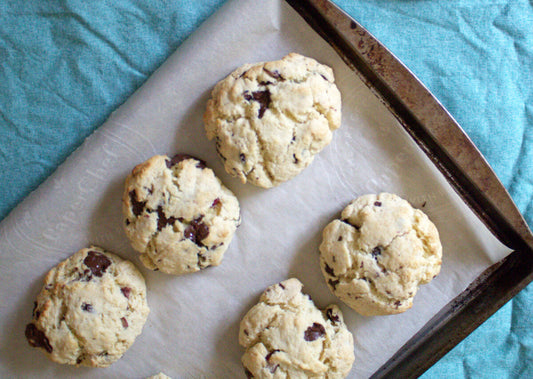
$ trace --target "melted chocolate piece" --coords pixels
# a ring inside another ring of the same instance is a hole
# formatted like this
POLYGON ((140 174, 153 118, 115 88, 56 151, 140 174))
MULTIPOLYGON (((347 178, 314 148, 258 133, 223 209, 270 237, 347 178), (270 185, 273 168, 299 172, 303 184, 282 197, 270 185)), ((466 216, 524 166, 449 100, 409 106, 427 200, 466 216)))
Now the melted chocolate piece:
POLYGON ((249 379, 254 378, 253 374, 245 367, 244 366, 244 371, 247 378, 249 379))
POLYGON ((333 312, 331 308, 329 308, 328 310, 327 308, 326 314, 327 318, 335 324, 341 321, 338 315, 337 314, 333 314, 333 312))
POLYGON ((243 92, 243 97, 248 101, 253 100, 259 102, 260 108, 258 113, 258 117, 260 120, 263 116, 266 110, 270 106, 271 100, 271 96, 270 91, 267 89, 263 91, 256 91, 251 94, 247 91, 243 92))
POLYGON ((191 159, 198 161, 196 167, 201 169, 206 168, 206 162, 200 159, 190 155, 180 153, 175 155, 169 160, 164 161, 169 169, 170 168, 182 161, 184 160, 191 159))
POLYGON ((283 80, 283 78, 280 73, 276 70, 275 71, 271 71, 265 68, 262 69, 270 76, 276 79, 280 79, 283 80))
POLYGON ((84 311, 89 312, 93 312, 94 310, 93 306, 90 304, 86 303, 82 303, 81 308, 84 311))
POLYGON ((127 298, 129 299, 131 291, 131 288, 127 287, 122 287, 121 290, 122 294, 127 298))
POLYGON ((381 255, 382 251, 382 248, 380 246, 376 246, 372 251, 371 253, 373 258, 377 258, 377 256, 381 255))
POLYGON ((279 350, 274 350, 268 354, 267 355, 265 358, 265 359, 267 363, 267 367, 271 373, 275 373, 275 372, 279 366, 279 364, 271 364, 270 361, 271 356, 275 353, 281 351, 279 350))
POLYGON ((374 206, 381 207, 382 205, 383 204, 379 201, 375 201, 377 202, 374 202, 374 206))
POLYGON ((157 226, 157 230, 160 231, 165 227, 168 225, 173 225, 176 221, 177 220, 175 217, 171 217, 167 218, 163 210, 162 206, 159 206, 157 210, 158 218, 157 226))
POLYGON ((345 223, 352 226, 353 227, 357 230, 361 229, 359 228, 361 227, 354 224, 350 223, 348 219, 341 219, 341 222, 345 223))
POLYGON ((94 251, 89 251, 86 257, 83 262, 91 271, 94 276, 101 277, 106 270, 112 263, 104 254, 94 251))
POLYGON ((334 271, 330 266, 326 264, 325 267, 325 269, 326 273, 327 273, 332 276, 335 276, 334 271))
POLYGON ((26 338, 31 346, 34 347, 44 348, 48 353, 52 353, 53 349, 49 342, 48 338, 46 336, 42 331, 38 330, 36 326, 32 322, 26 326, 25 334, 26 338))
POLYGON ((119 320, 121 320, 123 328, 128 328, 129 325, 127 319, 124 317, 123 317, 119 320))
POLYGON ((328 282, 335 290, 336 288, 336 287, 339 283, 340 281, 339 280, 335 280, 329 279, 328 282))
POLYGON ((265 358, 266 361, 269 362, 271 357, 272 357, 273 353, 274 355, 275 353, 281 351, 277 349, 274 350, 268 353, 266 357, 265 358))
POLYGON ((201 221, 204 216, 200 216, 200 217, 192 221, 189 226, 185 229, 184 234, 185 238, 189 239, 199 246, 205 246, 200 242, 204 239, 209 235, 209 227, 201 221))
POLYGON ((133 190, 129 192, 130 201, 132 206, 132 211, 135 216, 137 216, 141 215, 143 211, 146 204, 146 201, 142 202, 138 201, 137 198, 135 190, 133 190))
POLYGON ((305 341, 309 342, 314 341, 324 336, 326 332, 324 326, 318 323, 313 323, 313 325, 307 328, 307 329, 304 333, 304 337, 305 341))

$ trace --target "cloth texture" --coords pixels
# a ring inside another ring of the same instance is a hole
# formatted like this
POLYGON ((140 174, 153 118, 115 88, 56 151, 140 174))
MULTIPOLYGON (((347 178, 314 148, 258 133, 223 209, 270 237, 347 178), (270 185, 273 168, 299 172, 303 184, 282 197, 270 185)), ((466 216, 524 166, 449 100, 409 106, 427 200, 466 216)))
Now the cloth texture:
MULTIPOLYGON (((44 2, 35 0, 24 1, 0 0, 0 199, 0 220, 53 172, 83 140, 135 91, 199 24, 222 5, 223 0, 183 1, 155 1, 125 0, 91 2, 62 0, 44 2)), ((482 152, 509 192, 531 227, 533 218, 533 1, 525 0, 334 0, 337 4, 372 33, 415 73, 452 114, 482 152)), ((424 374, 424 378, 532 378, 533 374, 533 287, 531 284, 424 374)))

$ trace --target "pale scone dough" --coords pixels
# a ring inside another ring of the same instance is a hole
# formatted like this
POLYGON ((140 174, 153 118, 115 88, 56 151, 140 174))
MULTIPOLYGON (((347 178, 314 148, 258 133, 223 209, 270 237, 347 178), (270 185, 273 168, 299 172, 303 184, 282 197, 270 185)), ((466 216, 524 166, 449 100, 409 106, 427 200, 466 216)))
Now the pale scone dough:
POLYGON ((354 350, 353 337, 344 324, 342 313, 336 305, 331 305, 322 311, 318 309, 308 295, 301 293, 302 285, 295 277, 267 288, 261 296, 259 303, 251 308, 241 321, 239 335, 239 343, 247 349, 241 359, 247 378, 345 378, 350 371, 354 360, 354 350))
POLYGON ((227 172, 245 182, 267 188, 277 185, 294 177, 312 162, 314 156, 330 143, 333 131, 339 127, 341 122, 341 95, 334 82, 333 71, 329 67, 319 63, 313 59, 292 53, 277 61, 247 64, 237 69, 216 85, 207 104, 204 121, 208 139, 215 139, 217 149, 227 172))
POLYGON ((140 259, 147 268, 175 275, 194 272, 212 265, 219 265, 240 223, 240 213, 238 200, 230 190, 225 187, 210 168, 206 167, 205 162, 185 154, 179 154, 172 157, 158 155, 136 166, 126 180, 122 201, 125 220, 125 231, 134 249, 141 253, 140 259))
POLYGON ((146 297, 146 288, 144 278, 132 263, 102 249, 94 246, 79 251, 52 269, 46 276, 43 287, 34 305, 32 322, 27 325, 25 334, 31 346, 40 348, 52 360, 59 363, 95 367, 107 367, 119 359, 133 343, 136 338, 141 332, 149 313, 146 297))
POLYGON ((401 313, 410 308, 419 285, 428 283, 440 272, 442 256, 442 247, 436 227, 422 211, 415 209, 405 200, 393 194, 382 193, 361 196, 349 204, 343 211, 341 217, 327 225, 323 232, 323 240, 320 246, 320 263, 326 282, 335 295, 360 314, 369 316, 401 313))

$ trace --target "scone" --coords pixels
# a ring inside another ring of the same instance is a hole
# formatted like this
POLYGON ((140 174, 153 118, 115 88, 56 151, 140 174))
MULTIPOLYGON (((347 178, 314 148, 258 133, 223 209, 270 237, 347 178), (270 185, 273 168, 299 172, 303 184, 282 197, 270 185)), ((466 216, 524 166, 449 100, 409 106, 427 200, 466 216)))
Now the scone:
POLYGON ((50 359, 58 363, 96 367, 106 367, 118 360, 133 343, 135 339, 141 332, 149 313, 146 297, 146 288, 144 278, 132 263, 97 247, 93 246, 79 251, 52 269, 46 276, 43 288, 34 303, 33 320, 26 327, 25 335, 31 346, 41 348, 50 359))
POLYGON ((221 183, 212 170, 206 167, 205 162, 185 154, 178 154, 172 158, 158 155, 136 166, 126 180, 122 201, 125 220, 125 231, 134 249, 141 253, 140 259, 147 268, 177 275, 194 272, 212 265, 219 265, 227 249, 240 222, 239 203, 234 194, 221 183))
POLYGON ((343 378, 347 376, 354 361, 354 350, 353 337, 344 324, 342 313, 336 305, 331 305, 322 311, 318 309, 308 295, 301 293, 302 285, 297 279, 293 278, 268 287, 261 296, 259 303, 250 309, 241 322, 239 334, 239 343, 247 349, 242 358, 245 373, 248 378, 343 378))
POLYGON ((217 84, 212 92, 204 117, 204 121, 208 139, 215 139, 217 151, 223 162, 226 170, 229 174, 238 178, 244 183, 249 182, 255 185, 267 188, 275 186, 294 177, 312 162, 314 155, 321 151, 332 140, 332 131, 338 128, 341 122, 341 95, 334 82, 333 71, 328 67, 319 63, 313 59, 292 53, 277 61, 247 64, 239 68, 217 84))
POLYGON ((378 195, 367 195, 359 197, 348 205, 342 212, 341 219, 332 221, 323 231, 323 240, 320 246, 320 263, 326 282, 335 295, 360 314, 368 316, 402 313, 412 306, 414 297, 420 284, 427 284, 441 271, 442 248, 436 227, 422 211, 413 208, 408 202, 393 194, 383 193, 378 195))

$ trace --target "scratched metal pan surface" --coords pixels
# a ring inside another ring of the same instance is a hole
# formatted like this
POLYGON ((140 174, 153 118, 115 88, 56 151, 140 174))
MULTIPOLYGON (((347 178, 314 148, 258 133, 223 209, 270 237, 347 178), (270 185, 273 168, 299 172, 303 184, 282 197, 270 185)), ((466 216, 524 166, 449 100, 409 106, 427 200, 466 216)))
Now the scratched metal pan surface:
POLYGON ((413 139, 441 172, 465 202, 501 242, 512 249, 513 253, 487 270, 461 294, 439 312, 388 361, 374 374, 374 378, 393 376, 400 377, 417 377, 425 371, 533 280, 533 236, 522 216, 506 190, 479 151, 454 119, 430 92, 401 62, 364 28, 330 1, 324 0, 286 0, 337 52, 341 57, 361 78, 374 93, 390 110, 413 139))

